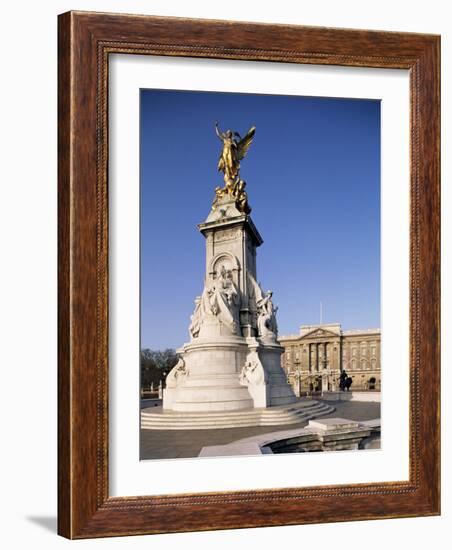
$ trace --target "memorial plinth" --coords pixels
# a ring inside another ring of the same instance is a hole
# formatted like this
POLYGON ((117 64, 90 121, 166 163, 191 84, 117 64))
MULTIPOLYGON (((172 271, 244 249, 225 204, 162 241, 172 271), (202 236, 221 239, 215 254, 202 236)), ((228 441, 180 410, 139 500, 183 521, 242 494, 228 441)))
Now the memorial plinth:
POLYGON ((256 279, 256 250, 263 241, 250 216, 238 210, 235 199, 227 195, 216 200, 206 220, 198 226, 206 241, 206 260, 205 283, 202 295, 195 300, 195 308, 190 327, 191 341, 178 350, 179 362, 168 375, 163 396, 163 408, 167 410, 193 412, 235 411, 253 408, 262 408, 293 403, 296 398, 281 366, 280 358, 284 348, 277 342, 276 310, 272 303, 272 294, 263 292, 256 279))

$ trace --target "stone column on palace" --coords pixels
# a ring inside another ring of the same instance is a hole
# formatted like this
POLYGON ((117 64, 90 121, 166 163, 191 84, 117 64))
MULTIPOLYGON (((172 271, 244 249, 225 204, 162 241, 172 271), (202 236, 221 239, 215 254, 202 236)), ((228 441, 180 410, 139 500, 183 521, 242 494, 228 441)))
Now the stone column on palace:
POLYGON ((322 390, 323 392, 328 391, 328 380, 329 378, 327 366, 327 342, 324 342, 321 344, 323 348, 322 357, 321 369, 322 381, 322 390))

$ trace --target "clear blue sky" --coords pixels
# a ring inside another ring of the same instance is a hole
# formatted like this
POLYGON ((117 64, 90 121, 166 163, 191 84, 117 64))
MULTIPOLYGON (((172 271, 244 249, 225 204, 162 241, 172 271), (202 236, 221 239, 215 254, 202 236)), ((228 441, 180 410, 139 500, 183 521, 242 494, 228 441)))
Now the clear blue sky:
POLYGON ((341 322, 344 329, 380 327, 380 101, 368 100, 154 90, 141 90, 141 346, 156 349, 180 346, 189 340, 188 327, 196 296, 202 293, 205 264, 205 240, 195 226, 208 216, 216 185, 223 185, 222 176, 216 169, 221 144, 213 130, 217 119, 222 130, 230 128, 243 135, 253 125, 257 127, 254 142, 242 164, 241 175, 246 180, 252 218, 265 242, 257 251, 258 278, 264 289, 273 289, 275 303, 279 305, 278 318, 280 334, 297 333, 300 325, 319 322, 319 302, 323 302, 324 322, 341 322))

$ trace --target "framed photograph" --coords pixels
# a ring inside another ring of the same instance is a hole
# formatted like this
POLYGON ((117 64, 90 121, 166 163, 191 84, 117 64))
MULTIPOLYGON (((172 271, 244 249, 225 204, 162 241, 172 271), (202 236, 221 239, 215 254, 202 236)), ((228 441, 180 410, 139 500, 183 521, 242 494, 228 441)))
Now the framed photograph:
POLYGON ((440 37, 431 35, 79 12, 59 15, 59 429, 59 534, 69 538, 81 538, 433 515, 440 514, 440 396, 439 79, 440 37))

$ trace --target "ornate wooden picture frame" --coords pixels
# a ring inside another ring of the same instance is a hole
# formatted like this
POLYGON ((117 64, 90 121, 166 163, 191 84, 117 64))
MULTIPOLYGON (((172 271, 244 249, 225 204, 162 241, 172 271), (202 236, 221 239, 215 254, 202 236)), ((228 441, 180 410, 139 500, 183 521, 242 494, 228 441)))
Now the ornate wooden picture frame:
POLYGON ((78 538, 329 522, 440 514, 440 214, 440 98, 440 37, 431 35, 322 28, 81 12, 70 12, 59 16, 58 193, 59 222, 58 269, 59 312, 58 323, 58 389, 59 409, 58 532, 67 538, 78 538), (360 67, 407 69, 410 76, 410 361, 410 422, 409 481, 392 482, 138 497, 109 497, 108 394, 108 280, 108 95, 109 55, 120 53, 360 67))

